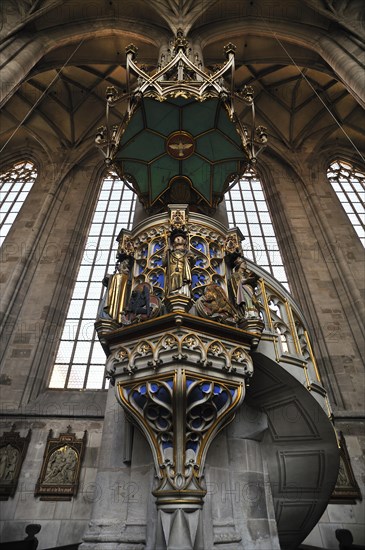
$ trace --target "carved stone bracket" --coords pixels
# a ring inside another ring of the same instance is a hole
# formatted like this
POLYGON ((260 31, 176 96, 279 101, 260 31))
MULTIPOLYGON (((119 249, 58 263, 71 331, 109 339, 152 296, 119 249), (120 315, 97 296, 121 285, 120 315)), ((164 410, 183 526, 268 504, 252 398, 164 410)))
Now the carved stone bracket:
POLYGON ((245 346, 234 342, 224 341, 178 327, 165 334, 158 334, 133 343, 116 346, 108 362, 113 369, 116 396, 130 419, 138 425, 151 447, 155 465, 157 485, 153 491, 158 511, 158 520, 156 526, 156 548, 204 548, 201 514, 206 489, 203 484, 205 458, 209 447, 218 432, 232 421, 245 396, 245 382, 253 373, 252 360, 245 346))
MULTIPOLYGON (((158 511, 155 543, 157 548, 204 548, 201 513, 206 492, 203 482, 205 458, 209 447, 218 432, 232 420, 245 395, 246 381, 253 375, 253 362, 249 352, 252 335, 234 327, 226 327, 201 319, 195 330, 187 327, 185 323, 195 322, 195 317, 184 314, 165 315, 160 326, 154 320, 154 330, 138 339, 125 338, 126 334, 123 330, 111 337, 110 343, 112 350, 107 363, 107 368, 114 381, 116 396, 131 421, 138 425, 151 447, 155 465, 157 485, 153 491, 158 511), (202 331, 205 322, 207 332, 202 331)), ((131 326, 129 337, 135 329, 131 326)))
POLYGON ((228 380, 223 372, 221 377, 207 376, 202 370, 178 368, 166 373, 132 380, 123 376, 118 377, 116 389, 118 400, 142 430, 152 448, 159 485, 153 493, 157 498, 158 507, 165 510, 176 509, 176 498, 186 505, 197 509, 201 507, 205 491, 201 484, 206 453, 211 442, 220 429, 233 419, 235 411, 244 399, 244 376, 231 375, 228 380))

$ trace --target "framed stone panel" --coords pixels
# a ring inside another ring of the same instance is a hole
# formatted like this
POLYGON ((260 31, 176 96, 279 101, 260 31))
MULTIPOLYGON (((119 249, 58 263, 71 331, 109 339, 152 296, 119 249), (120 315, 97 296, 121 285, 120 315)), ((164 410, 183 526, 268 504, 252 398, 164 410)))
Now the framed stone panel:
POLYGON ((340 454, 340 461, 338 477, 336 483, 333 493, 332 492, 330 503, 353 503, 357 500, 362 500, 362 496, 358 485, 355 478, 351 464, 350 459, 345 440, 342 432, 339 432, 340 454))
POLYGON ((71 426, 68 426, 66 433, 61 433, 57 438, 53 436, 52 429, 49 433, 43 458, 43 462, 40 475, 37 482, 35 490, 35 496, 40 496, 40 500, 69 500, 76 495, 78 489, 81 466, 86 444, 87 432, 86 430, 82 439, 78 439, 75 433, 71 433, 71 426))
POLYGON ((28 433, 25 437, 21 437, 19 432, 14 431, 15 426, 13 425, 10 432, 4 432, 0 439, 0 500, 6 500, 10 497, 14 496, 18 483, 19 476, 23 461, 25 457, 31 436, 31 430, 29 429, 28 433))

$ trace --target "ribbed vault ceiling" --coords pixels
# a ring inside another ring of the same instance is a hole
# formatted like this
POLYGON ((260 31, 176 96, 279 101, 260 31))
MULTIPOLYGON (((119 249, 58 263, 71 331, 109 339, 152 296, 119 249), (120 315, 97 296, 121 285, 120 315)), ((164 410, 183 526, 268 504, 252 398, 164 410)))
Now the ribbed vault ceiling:
MULTIPOLYGON (((138 61, 149 67, 157 66, 159 49, 157 37, 164 38, 180 25, 184 24, 194 38, 204 33, 203 53, 206 69, 210 70, 224 61, 223 46, 231 40, 237 47, 236 60, 236 85, 250 84, 254 87, 256 96, 257 122, 268 127, 272 147, 282 150, 313 149, 324 143, 335 143, 350 147, 349 137, 361 151, 365 149, 364 127, 365 121, 364 111, 317 53, 292 40, 284 41, 266 31, 262 35, 238 32, 231 26, 234 19, 245 15, 242 10, 253 11, 252 2, 199 2, 172 0, 154 0, 146 1, 123 2, 123 12, 111 2, 92 2, 85 13, 85 3, 66 2, 60 3, 41 1, 24 19, 24 28, 40 33, 60 25, 81 21, 84 13, 92 22, 100 14, 108 17, 118 9, 115 28, 108 28, 104 34, 85 39, 82 34, 65 45, 55 46, 42 58, 3 109, 0 139, 4 143, 20 124, 20 127, 12 141, 28 136, 47 146, 60 146, 64 148, 92 147, 96 128, 104 122, 106 87, 110 85, 123 89, 126 83, 125 58, 125 46, 133 41, 139 48, 138 61), (208 23, 214 31, 209 41, 208 23), (57 6, 63 8, 57 17, 57 6), (120 31, 123 24, 129 32, 120 31), (146 37, 146 27, 152 30, 146 37)), ((291 3, 281 20, 282 25, 295 17, 293 5, 299 3, 291 3)), ((115 121, 120 121, 125 107, 121 105, 112 110, 115 121)), ((329 24, 318 10, 312 22, 316 25, 329 24)), ((307 7, 301 11, 304 20, 310 20, 311 10, 307 7)), ((245 119, 246 113, 242 104, 241 116, 245 119)), ((11 24, 7 30, 11 35, 11 24)))

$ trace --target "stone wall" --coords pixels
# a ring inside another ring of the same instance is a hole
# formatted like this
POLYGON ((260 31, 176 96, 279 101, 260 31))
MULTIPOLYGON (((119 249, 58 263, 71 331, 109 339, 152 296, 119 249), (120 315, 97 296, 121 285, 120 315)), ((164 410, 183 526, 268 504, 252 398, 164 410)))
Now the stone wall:
MULTIPOLYGON (((63 418, 59 419, 42 416, 35 417, 24 415, 24 417, 13 417, 16 431, 20 431, 20 436, 25 436, 29 428, 32 430, 30 444, 21 470, 17 489, 14 497, 0 503, 1 531, 1 542, 25 539, 25 527, 30 523, 41 524, 41 530, 37 537, 39 541, 39 550, 69 544, 80 542, 89 522, 92 507, 95 499, 100 497, 101 491, 95 487, 95 483, 103 422, 99 420, 63 418), (77 496, 68 501, 46 501, 34 496, 35 486, 40 473, 48 434, 51 428, 56 437, 62 432, 67 432, 67 424, 71 424, 72 430, 78 438, 83 438, 84 429, 88 430, 86 448, 82 464, 79 487, 77 496)), ((9 421, 2 420, 0 426, 0 432, 9 431, 9 421)))
MULTIPOLYGON (((318 524, 303 543, 332 550, 338 549, 339 544, 335 536, 336 529, 346 529, 352 532, 354 544, 365 545, 364 525, 365 509, 365 502, 362 500, 355 503, 343 504, 338 504, 330 503, 318 524)), ((364 461, 365 451, 364 420, 355 421, 339 419, 336 423, 337 428, 343 430, 346 436, 346 443, 351 460, 351 464, 362 495, 365 495, 365 468, 364 461)))

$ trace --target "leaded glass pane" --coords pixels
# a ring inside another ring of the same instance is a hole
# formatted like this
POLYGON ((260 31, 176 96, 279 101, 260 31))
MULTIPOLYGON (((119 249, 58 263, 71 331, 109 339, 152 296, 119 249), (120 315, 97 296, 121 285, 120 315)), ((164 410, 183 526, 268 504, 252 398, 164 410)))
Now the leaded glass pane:
POLYGON ((76 320, 68 319, 65 324, 61 338, 61 341, 69 340, 73 340, 76 338, 79 322, 76 320))
POLYGON ((69 364, 61 364, 57 363, 54 367, 52 375, 50 382, 49 387, 53 389, 60 388, 64 388, 65 383, 67 374, 69 369, 69 364))
POLYGON ((269 266, 269 261, 267 253, 265 250, 261 250, 260 252, 260 256, 259 261, 260 261, 260 265, 265 268, 265 266, 269 266))
POLYGON ((105 354, 101 346, 96 343, 93 348, 91 360, 91 363, 98 364, 103 364, 104 366, 105 360, 105 354))
POLYGON ((59 347, 57 356, 56 361, 57 362, 61 363, 65 363, 70 361, 73 348, 73 346, 71 342, 66 341, 62 341, 59 347))
POLYGON ((82 265, 79 270, 78 279, 78 281, 88 281, 92 267, 91 265, 82 265))
POLYGON ((74 360, 76 363, 88 360, 90 350, 91 342, 88 342, 80 341, 76 344, 74 352, 74 360))
POLYGON ((250 223, 250 218, 249 221, 249 226, 251 234, 255 239, 256 242, 256 236, 261 236, 262 234, 261 227, 259 224, 255 223, 250 223))
POLYGON ((101 232, 102 224, 99 224, 93 223, 90 229, 89 235, 94 237, 99 236, 101 232))
POLYGON ((81 341, 85 340, 86 341, 92 341, 94 333, 94 326, 95 320, 86 319, 82 319, 79 324, 80 326, 79 334, 78 335, 78 339, 81 341))
POLYGON ((234 219, 235 222, 234 225, 239 225, 246 222, 246 218, 244 212, 233 211, 234 219))
POLYGON ((116 237, 122 228, 131 229, 135 206, 135 195, 115 176, 111 174, 104 178, 87 240, 83 256, 61 339, 56 362, 54 366, 50 382, 49 388, 84 389, 101 389, 109 387, 104 378, 104 369, 105 355, 96 335, 94 324, 103 291, 102 281, 107 271, 114 268, 117 244, 116 237))
POLYGON ((69 379, 68 381, 67 388, 72 389, 82 389, 84 386, 84 381, 86 369, 87 365, 85 364, 82 365, 78 364, 74 364, 71 369, 69 379))
POLYGON ((71 318, 78 318, 80 317, 83 304, 83 300, 72 300, 70 305, 69 308, 68 317, 71 318))
POLYGON ((262 184, 253 170, 249 170, 241 180, 229 191, 225 194, 229 224, 240 228, 246 239, 242 244, 245 256, 259 265, 268 271, 284 285, 288 289, 287 279, 275 235, 274 229, 263 191, 262 184), (280 270, 277 267, 282 266, 280 270))
POLYGON ((91 365, 88 374, 86 386, 87 389, 98 389, 102 386, 103 382, 104 372, 105 368, 103 363, 98 365, 91 365))

